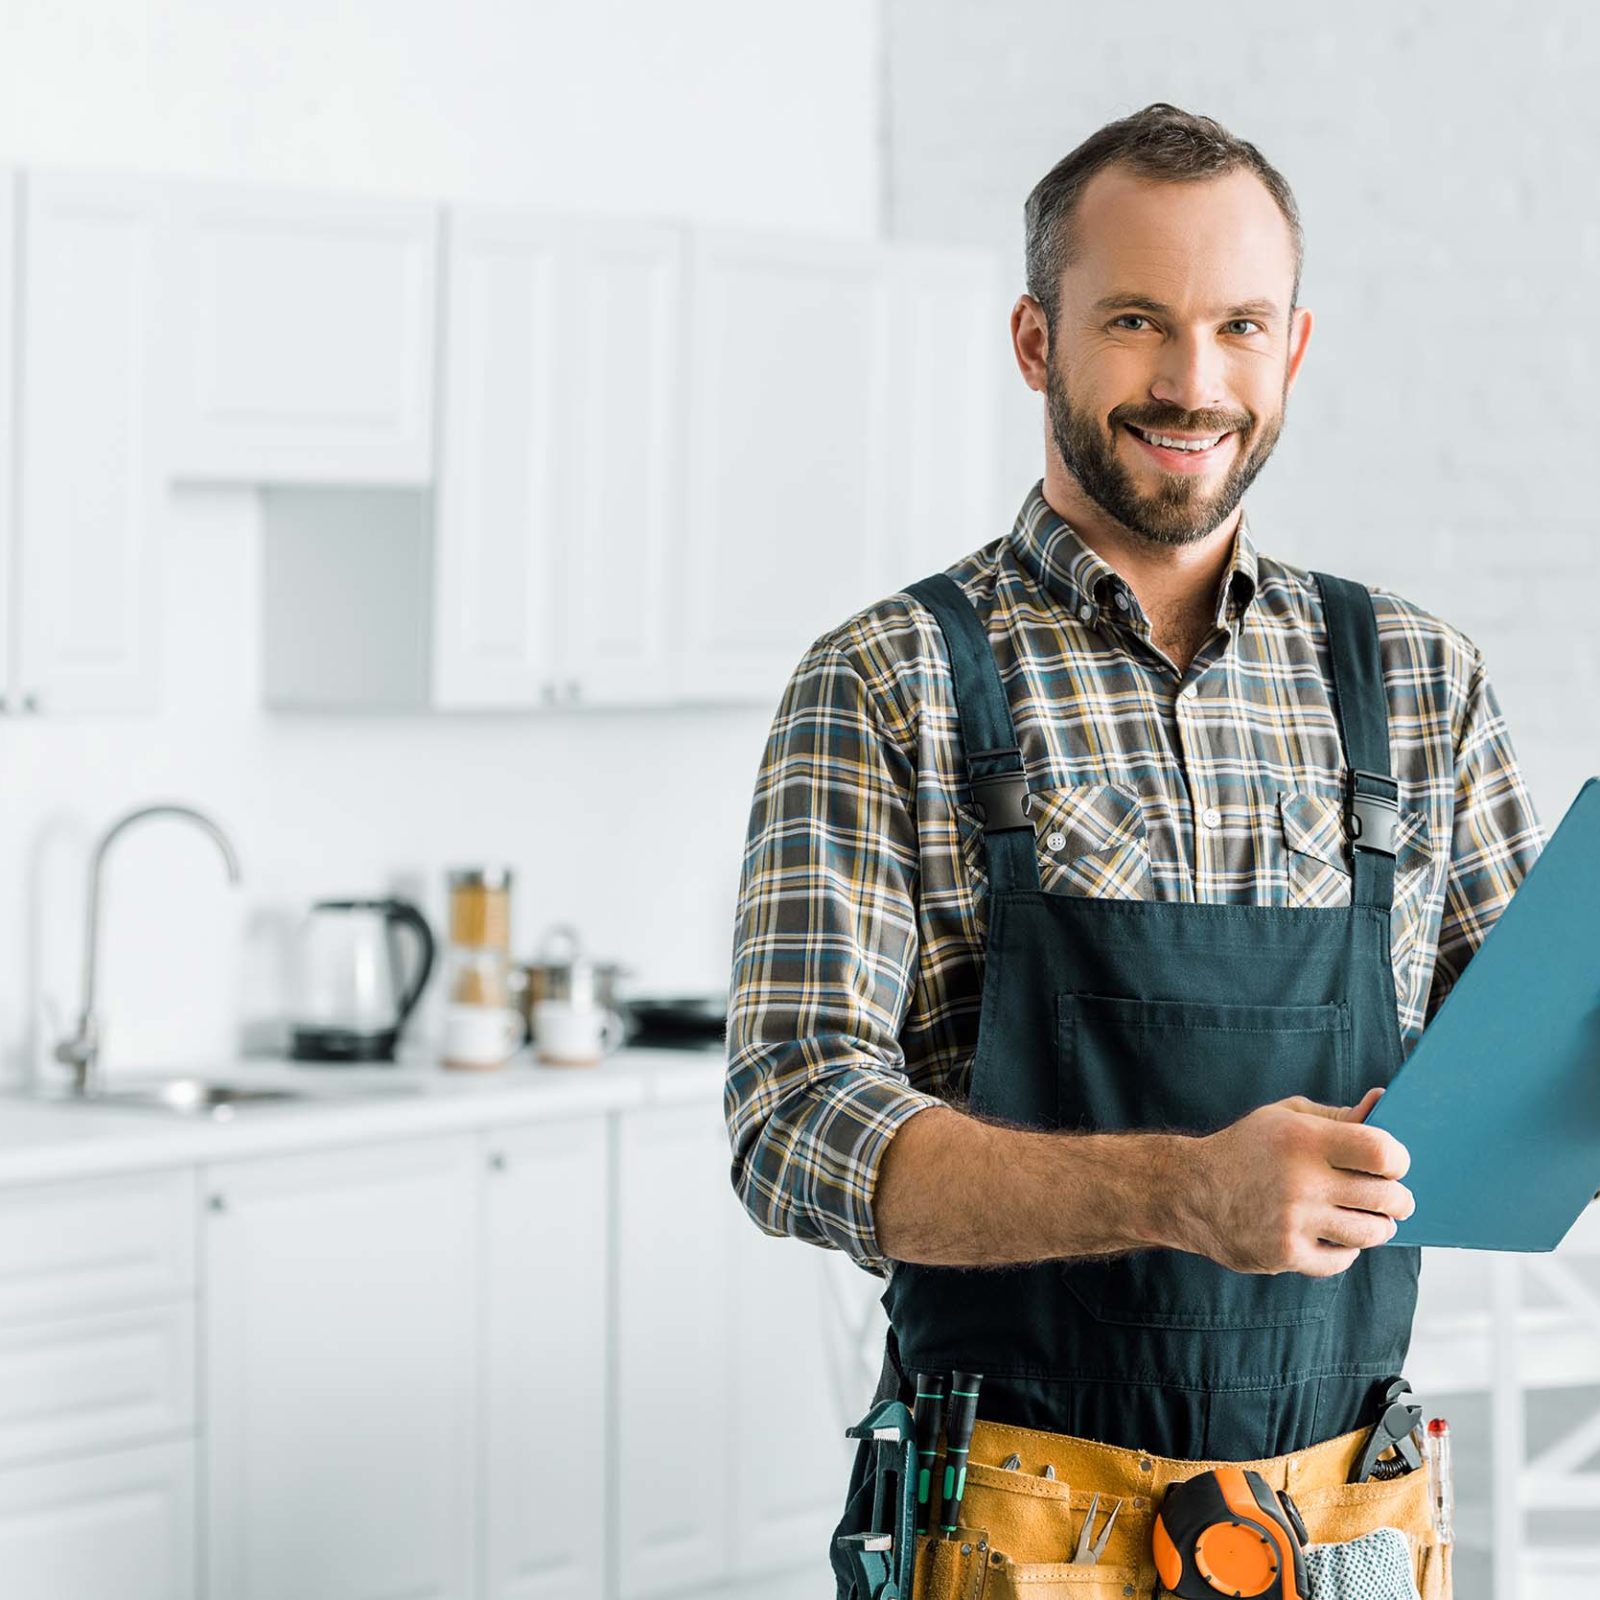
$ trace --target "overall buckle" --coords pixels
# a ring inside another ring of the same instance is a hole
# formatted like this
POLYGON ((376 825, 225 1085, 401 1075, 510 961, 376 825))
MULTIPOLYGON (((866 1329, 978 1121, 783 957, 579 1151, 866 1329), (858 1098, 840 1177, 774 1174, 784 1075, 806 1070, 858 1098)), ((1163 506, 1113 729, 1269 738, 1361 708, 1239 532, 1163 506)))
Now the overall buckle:
POLYGON ((1394 776, 1352 768, 1347 772, 1346 791, 1346 824, 1352 850, 1359 849, 1396 857, 1399 826, 1399 786, 1394 776), (1358 779, 1391 787, 1393 794, 1372 794, 1358 791, 1358 779))
POLYGON ((973 802, 981 814, 985 833, 1033 827, 1030 817, 1030 797, 1020 749, 1008 748, 970 752, 968 768, 975 768, 997 760, 1015 760, 1015 769, 971 776, 969 782, 973 802))

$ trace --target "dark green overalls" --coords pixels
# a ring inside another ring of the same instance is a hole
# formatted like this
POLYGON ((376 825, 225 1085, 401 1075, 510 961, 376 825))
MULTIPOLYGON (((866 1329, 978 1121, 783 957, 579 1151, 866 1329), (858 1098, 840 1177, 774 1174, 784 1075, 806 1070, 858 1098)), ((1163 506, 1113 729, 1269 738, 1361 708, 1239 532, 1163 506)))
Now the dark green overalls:
MULTIPOLYGON (((1354 841, 1352 904, 1321 908, 1096 899, 1041 891, 1024 768, 1002 682, 978 616, 953 579, 940 572, 907 590, 934 612, 951 658, 960 737, 974 801, 983 811, 990 887, 985 977, 970 1092, 972 1110, 1042 1129, 1215 1131, 1262 1105, 1297 1093, 1327 1104, 1352 1105, 1369 1086, 1388 1083, 1403 1061, 1389 943, 1399 786, 1390 774, 1388 720, 1371 598, 1363 586, 1316 572, 1332 644, 1332 700, 1346 758, 1347 831, 1354 841)), ((1330 1278, 1238 1274, 1196 1254, 1152 1249, 1114 1258, 976 1270, 897 1264, 883 1300, 892 1326, 879 1396, 910 1400, 909 1373, 959 1369, 983 1374, 980 1417, 1185 1459, 1251 1460, 1289 1453, 1363 1425, 1377 1381, 1401 1371, 1409 1343, 1420 1253, 1411 1247, 1367 1249, 1348 1271, 1330 1278)), ((862 1529, 870 1490, 861 1449, 840 1532, 862 1529)))

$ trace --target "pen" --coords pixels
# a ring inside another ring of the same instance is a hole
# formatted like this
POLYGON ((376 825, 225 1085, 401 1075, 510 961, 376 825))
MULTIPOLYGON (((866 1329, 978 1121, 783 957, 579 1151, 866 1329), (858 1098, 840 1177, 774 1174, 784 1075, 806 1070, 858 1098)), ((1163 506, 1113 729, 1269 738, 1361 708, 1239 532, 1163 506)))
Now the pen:
POLYGON ((947 1379, 941 1374, 918 1373, 916 1377, 916 1392, 913 1414, 918 1461, 917 1498, 917 1530, 919 1534, 928 1532, 932 1509, 932 1469, 943 1421, 947 1379))
POLYGON ((1432 1418, 1427 1425, 1425 1439, 1429 1489, 1435 1530, 1444 1545, 1453 1544, 1454 1493, 1449 1423, 1443 1418, 1432 1418))

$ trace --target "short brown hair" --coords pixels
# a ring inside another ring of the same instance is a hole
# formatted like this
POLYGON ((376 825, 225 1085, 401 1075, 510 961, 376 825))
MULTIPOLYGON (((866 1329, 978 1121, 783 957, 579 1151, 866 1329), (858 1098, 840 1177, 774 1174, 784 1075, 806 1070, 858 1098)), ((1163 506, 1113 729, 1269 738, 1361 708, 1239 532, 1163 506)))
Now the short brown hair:
POLYGON ((1237 138, 1212 118, 1191 114, 1165 102, 1156 102, 1129 116, 1103 126, 1057 163, 1035 187, 1025 203, 1025 267, 1028 292, 1044 306, 1048 330, 1052 333, 1059 308, 1060 280, 1074 253, 1071 225, 1074 210, 1089 180, 1106 167, 1120 163, 1141 177, 1176 182, 1204 180, 1244 168, 1253 172, 1271 193, 1291 231, 1296 266, 1290 308, 1297 304, 1304 247, 1298 208, 1287 182, 1253 144, 1237 138))

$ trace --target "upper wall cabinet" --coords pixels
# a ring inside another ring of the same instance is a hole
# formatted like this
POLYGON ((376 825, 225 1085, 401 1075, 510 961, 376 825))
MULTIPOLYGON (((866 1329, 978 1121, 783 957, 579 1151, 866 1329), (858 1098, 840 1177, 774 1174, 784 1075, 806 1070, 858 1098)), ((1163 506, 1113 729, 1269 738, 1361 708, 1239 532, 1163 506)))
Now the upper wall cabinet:
MULTIPOLYGON (((15 265, 16 237, 16 179, 13 173, 0 167, 0 484, 14 484, 14 418, 12 409, 15 393, 15 335, 13 317, 16 300, 15 265)), ((14 552, 12 521, 14 494, 0 492, 0 716, 11 710, 18 690, 13 631, 11 626, 14 552)))
POLYGON ((649 703, 672 694, 667 581, 679 532, 680 380, 682 238, 674 228, 465 210, 452 213, 448 226, 442 438, 435 539, 433 696, 441 708, 508 707, 560 703, 649 703))
POLYGON ((167 462, 175 478, 315 484, 417 485, 432 477, 432 412, 437 215, 432 205, 367 197, 260 191, 226 184, 179 183, 171 185, 172 213, 164 313, 169 380, 167 462))
POLYGON ((9 609, 16 623, 10 699, 23 711, 128 710, 153 708, 157 698, 156 548, 161 472, 152 434, 158 411, 151 307, 155 305, 164 203, 159 187, 139 180, 30 172, 21 184, 17 352, 18 388, 15 448, 14 598, 9 609))
POLYGON ((871 243, 708 232, 698 236, 692 277, 689 483, 681 586, 686 689, 693 698, 773 698, 810 638, 877 597, 888 579, 890 492, 890 291, 883 250, 871 243))

